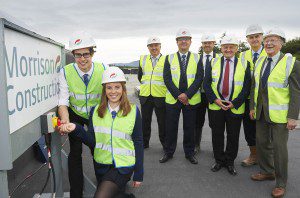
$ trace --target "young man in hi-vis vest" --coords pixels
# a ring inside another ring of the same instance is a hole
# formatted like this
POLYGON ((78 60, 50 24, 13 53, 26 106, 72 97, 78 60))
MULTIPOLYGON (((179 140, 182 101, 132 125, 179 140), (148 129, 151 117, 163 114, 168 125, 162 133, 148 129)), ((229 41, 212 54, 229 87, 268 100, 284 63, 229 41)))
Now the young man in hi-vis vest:
MULTIPOLYGON (((255 64, 257 61, 259 57, 266 56, 266 53, 262 44, 263 36, 263 30, 261 26, 257 25, 250 25, 246 30, 246 35, 247 41, 250 45, 250 49, 240 53, 240 58, 246 59, 250 64, 251 76, 253 79, 253 75, 255 68, 255 64)), ((243 124, 245 139, 249 147, 250 153, 250 155, 245 159, 241 162, 241 165, 246 167, 251 166, 257 164, 256 145, 256 130, 255 121, 250 119, 249 114, 250 94, 249 96, 245 102, 245 111, 243 119, 243 124)))
POLYGON ((218 171, 223 167, 226 167, 228 171, 232 176, 237 174, 234 164, 234 161, 237 156, 239 143, 239 136, 242 118, 245 108, 245 101, 249 94, 251 80, 250 65, 248 61, 242 59, 238 59, 235 55, 238 50, 238 45, 239 43, 236 37, 232 36, 225 36, 221 41, 221 51, 223 56, 213 59, 210 66, 206 70, 204 82, 204 87, 209 104, 209 108, 208 113, 210 126, 212 130, 212 139, 215 162, 211 169, 214 173, 218 171), (225 128, 227 133, 226 146, 224 144, 224 139, 225 128))
MULTIPOLYGON (((74 122, 84 125, 88 125, 88 119, 91 108, 99 104, 102 91, 102 74, 105 69, 104 64, 92 62, 92 58, 94 54, 94 49, 96 46, 94 39, 86 33, 81 32, 70 38, 69 47, 75 59, 75 62, 67 65, 62 68, 59 75, 59 90, 60 88, 58 107, 58 113, 61 119, 62 124, 74 122)), ((70 186, 70 197, 73 198, 82 197, 83 187, 82 156, 82 142, 79 138, 72 134, 69 134, 70 148, 70 152, 68 156, 68 170, 70 186)))
POLYGON ((260 57, 257 61, 251 88, 250 103, 250 117, 256 120, 256 145, 260 172, 251 176, 251 179, 257 181, 272 180, 276 179, 276 184, 272 192, 272 197, 283 197, 286 189, 288 169, 288 154, 287 143, 289 134, 289 130, 293 130, 297 125, 296 121, 299 115, 300 101, 300 62, 289 54, 284 54, 280 51, 286 39, 284 32, 280 29, 274 28, 265 33, 263 41, 267 56, 260 57))
POLYGON ((149 55, 142 55, 140 58, 140 64, 138 74, 138 79, 141 83, 139 97, 141 106, 142 118, 143 134, 144 148, 148 148, 151 135, 151 130, 152 114, 154 109, 157 119, 158 127, 159 139, 163 148, 165 147, 165 103, 166 87, 163 78, 163 70, 164 66, 165 58, 160 52, 161 48, 161 43, 159 37, 150 37, 147 42, 147 46, 150 53, 149 55))

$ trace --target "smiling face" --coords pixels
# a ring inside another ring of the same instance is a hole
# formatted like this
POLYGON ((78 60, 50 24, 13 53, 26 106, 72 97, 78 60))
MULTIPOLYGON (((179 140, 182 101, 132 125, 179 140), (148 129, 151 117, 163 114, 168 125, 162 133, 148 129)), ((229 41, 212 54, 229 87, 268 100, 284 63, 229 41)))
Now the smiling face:
POLYGON ((191 39, 191 37, 181 37, 176 39, 177 41, 178 48, 181 53, 185 53, 189 51, 190 46, 192 42, 191 39))
POLYGON ((119 82, 111 82, 113 83, 109 83, 105 84, 105 90, 107 99, 108 97, 108 102, 111 104, 119 104, 120 101, 122 96, 123 91, 122 84, 119 82))
POLYGON ((73 51, 73 56, 74 54, 75 61, 77 64, 80 70, 84 72, 88 72, 91 68, 92 64, 92 60, 93 54, 91 54, 89 48, 81 48, 83 49, 78 49, 73 51))
POLYGON ((204 52, 207 54, 211 53, 213 50, 215 43, 214 41, 205 41, 207 42, 202 42, 202 47, 204 52))
POLYGON ((273 57, 275 55, 281 50, 283 43, 282 39, 278 36, 274 36, 276 35, 272 36, 269 36, 264 39, 264 47, 266 52, 269 57, 273 57))
POLYGON ((261 34, 251 34, 253 35, 248 35, 247 37, 247 41, 250 45, 252 49, 253 48, 256 49, 261 47, 263 38, 263 35, 261 34))
POLYGON ((151 55, 155 57, 157 57, 160 53, 161 48, 161 44, 157 43, 152 43, 154 44, 150 44, 147 46, 151 55))
POLYGON ((223 55, 225 58, 229 58, 229 59, 233 57, 234 55, 235 57, 235 55, 238 50, 238 46, 234 44, 225 44, 221 45, 221 51, 223 55))

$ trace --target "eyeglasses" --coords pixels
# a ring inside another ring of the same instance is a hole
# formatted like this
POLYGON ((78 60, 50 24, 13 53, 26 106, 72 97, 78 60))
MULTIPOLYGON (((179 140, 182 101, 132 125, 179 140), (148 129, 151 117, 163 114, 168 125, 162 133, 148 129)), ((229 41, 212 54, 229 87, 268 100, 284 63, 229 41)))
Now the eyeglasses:
POLYGON ((280 40, 276 39, 269 39, 271 40, 266 40, 265 39, 264 44, 271 44, 271 45, 275 44, 280 40))
POLYGON ((176 41, 188 41, 192 39, 189 37, 181 37, 176 39, 178 40, 176 41))
POLYGON ((77 58, 81 58, 83 56, 85 58, 90 58, 91 54, 92 53, 82 53, 84 54, 78 53, 74 53, 74 57, 77 58))

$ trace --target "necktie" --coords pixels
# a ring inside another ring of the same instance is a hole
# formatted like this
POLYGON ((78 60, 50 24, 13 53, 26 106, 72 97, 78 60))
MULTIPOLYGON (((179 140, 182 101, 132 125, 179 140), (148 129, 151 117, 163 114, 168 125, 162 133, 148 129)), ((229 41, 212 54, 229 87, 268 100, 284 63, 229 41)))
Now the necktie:
POLYGON ((89 78, 89 75, 88 74, 84 74, 83 76, 83 80, 85 85, 88 86, 89 80, 88 76, 89 78))
POLYGON ((155 67, 157 63, 157 58, 153 58, 152 61, 152 66, 155 67))
POLYGON ((182 67, 184 74, 186 71, 186 55, 182 55, 181 58, 182 66, 183 68, 182 67))
POLYGON ((263 74, 261 78, 262 84, 263 89, 265 86, 266 86, 269 75, 270 75, 271 67, 272 58, 268 58, 268 60, 267 58, 268 62, 265 69, 263 74))
POLYGON ((117 113, 116 111, 112 111, 111 114, 113 119, 116 117, 117 113))
POLYGON ((226 59, 226 63, 224 75, 223 81, 222 94, 225 99, 229 94, 229 81, 230 65, 230 59, 226 59))
POLYGON ((255 52, 253 55, 253 63, 255 64, 258 58, 259 54, 255 52))
POLYGON ((209 59, 210 55, 206 55, 206 59, 204 71, 205 73, 205 69, 208 67, 210 60, 209 59))

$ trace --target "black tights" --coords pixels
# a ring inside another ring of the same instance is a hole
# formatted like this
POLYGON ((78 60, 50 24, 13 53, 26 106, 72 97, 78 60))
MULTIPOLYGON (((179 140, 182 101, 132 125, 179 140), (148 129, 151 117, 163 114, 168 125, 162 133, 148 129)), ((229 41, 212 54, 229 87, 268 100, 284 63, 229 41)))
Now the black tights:
POLYGON ((95 192, 94 198, 133 198, 136 197, 132 194, 127 194, 122 191, 116 184, 110 181, 104 181, 102 182, 101 182, 97 189, 96 194, 95 192))

